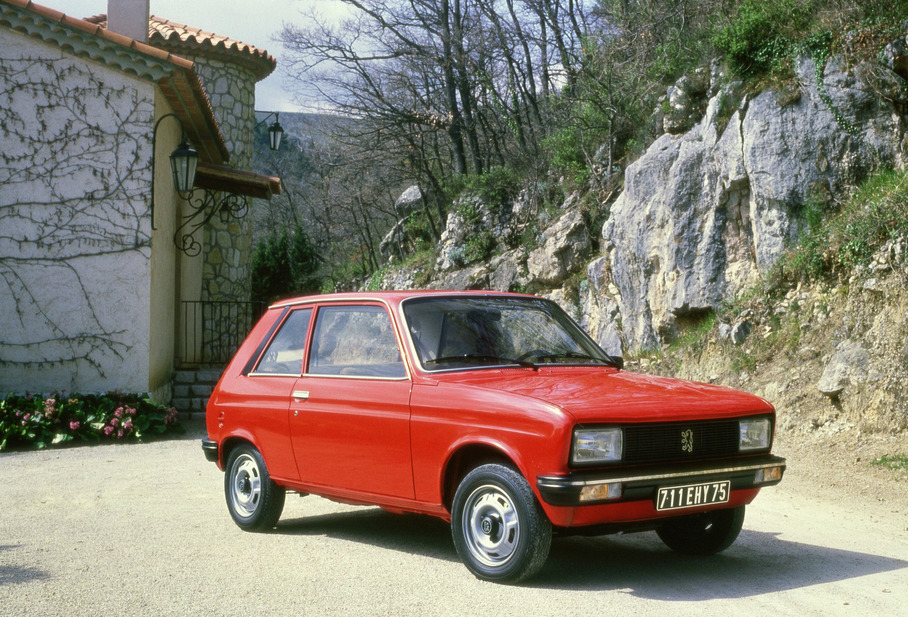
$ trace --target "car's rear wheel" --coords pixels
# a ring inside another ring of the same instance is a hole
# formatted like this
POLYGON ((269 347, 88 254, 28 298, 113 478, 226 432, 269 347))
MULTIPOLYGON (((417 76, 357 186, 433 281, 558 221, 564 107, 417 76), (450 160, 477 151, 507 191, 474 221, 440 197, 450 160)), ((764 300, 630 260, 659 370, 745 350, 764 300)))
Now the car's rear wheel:
POLYGON ((732 509, 723 509, 671 520, 657 530, 658 536, 668 547, 677 552, 690 555, 711 555, 726 549, 734 542, 742 529, 745 513, 745 505, 732 509))
POLYGON ((465 476, 456 490, 452 506, 452 533, 456 550, 467 568, 480 579, 501 582, 517 582, 531 576, 539 571, 547 558, 551 543, 552 527, 526 480, 514 469, 500 464, 487 464, 473 470, 465 476))
POLYGON ((259 451, 250 445, 241 445, 234 449, 229 456, 225 476, 225 494, 229 511, 236 524, 244 530, 253 531, 270 529, 275 526, 281 514, 285 499, 285 489, 274 483, 271 479, 263 459, 259 451))

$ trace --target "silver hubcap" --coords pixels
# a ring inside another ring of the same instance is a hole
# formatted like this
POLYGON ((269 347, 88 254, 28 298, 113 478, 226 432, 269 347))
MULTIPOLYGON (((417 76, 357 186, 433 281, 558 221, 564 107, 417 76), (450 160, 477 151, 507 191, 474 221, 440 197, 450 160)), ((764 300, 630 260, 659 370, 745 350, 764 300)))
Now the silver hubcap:
POLYGON ((251 517, 257 510, 261 496, 261 479, 258 467, 255 459, 244 453, 236 459, 233 466, 231 496, 231 504, 235 512, 243 518, 251 517))
POLYGON ((504 565, 514 554, 517 548, 519 537, 519 523, 518 514, 513 505, 509 496, 498 487, 493 485, 484 485, 474 490, 466 501, 464 508, 463 531, 467 546, 474 557, 485 566, 496 567, 504 565))

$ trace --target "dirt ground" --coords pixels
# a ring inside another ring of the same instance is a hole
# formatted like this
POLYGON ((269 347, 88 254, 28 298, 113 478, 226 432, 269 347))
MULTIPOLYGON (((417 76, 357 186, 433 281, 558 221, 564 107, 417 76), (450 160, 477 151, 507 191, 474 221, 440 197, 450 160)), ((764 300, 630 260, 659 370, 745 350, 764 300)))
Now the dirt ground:
POLYGON ((819 434, 781 433, 775 451, 788 458, 789 467, 782 484, 763 490, 748 510, 742 534, 729 550, 707 559, 692 559, 670 552, 652 532, 622 536, 556 538, 549 559, 540 575, 519 586, 496 585, 475 580, 458 560, 447 523, 427 517, 393 515, 374 508, 344 506, 323 499, 290 495, 277 529, 267 533, 244 533, 233 524, 224 505, 223 474, 204 459, 200 446, 204 428, 195 421, 184 438, 134 445, 103 445, 0 454, 0 614, 29 616, 132 615, 391 615, 586 614, 594 606, 597 613, 647 615, 747 614, 752 615, 902 615, 908 598, 908 485, 905 474, 867 464, 880 453, 893 454, 893 445, 880 436, 819 441, 819 434))

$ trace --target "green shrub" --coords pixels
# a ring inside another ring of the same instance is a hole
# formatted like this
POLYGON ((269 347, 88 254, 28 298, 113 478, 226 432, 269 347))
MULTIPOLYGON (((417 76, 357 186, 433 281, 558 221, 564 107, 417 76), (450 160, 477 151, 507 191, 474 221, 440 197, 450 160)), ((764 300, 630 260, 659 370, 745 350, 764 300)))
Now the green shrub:
POLYGON ((801 0, 746 0, 739 7, 733 20, 715 33, 712 38, 713 46, 725 56, 733 70, 744 77, 771 71, 781 66, 792 55, 797 35, 810 25, 811 9, 809 2, 801 0))
POLYGON ((47 397, 11 395, 0 401, 0 452, 12 446, 30 446, 40 449, 76 440, 89 441, 141 441, 150 436, 173 432, 183 433, 176 409, 158 404, 148 398, 133 394, 109 393, 102 395, 63 395, 55 393, 47 397))
POLYGON ((908 456, 902 455, 892 455, 894 456, 885 455, 870 462, 871 465, 881 467, 892 470, 898 470, 900 469, 908 471, 908 456))
POLYGON ((860 189, 838 213, 825 213, 807 210, 809 230, 796 248, 781 264, 782 274, 793 280, 817 280, 835 273, 849 273, 855 268, 869 265, 873 255, 888 240, 908 236, 908 175, 903 171, 885 170, 869 178, 860 189))
POLYGON ((409 214, 406 223, 406 232, 407 236, 414 244, 416 251, 421 251, 430 249, 434 247, 437 240, 436 236, 437 234, 429 215, 424 209, 420 209, 409 214))
POLYGON ((464 247, 463 256, 464 262, 468 264, 482 261, 492 255, 496 245, 496 241, 490 231, 482 229, 479 233, 473 234, 468 238, 464 247))
POLYGON ((519 188, 520 174, 510 167, 493 167, 481 175, 467 176, 464 182, 463 191, 476 193, 488 206, 502 205, 513 199, 519 188))
POLYGON ((574 183, 583 184, 588 180, 589 170, 583 148, 583 136, 581 130, 575 126, 568 126, 555 131, 543 140, 542 146, 548 156, 553 168, 560 173, 569 176, 574 183))

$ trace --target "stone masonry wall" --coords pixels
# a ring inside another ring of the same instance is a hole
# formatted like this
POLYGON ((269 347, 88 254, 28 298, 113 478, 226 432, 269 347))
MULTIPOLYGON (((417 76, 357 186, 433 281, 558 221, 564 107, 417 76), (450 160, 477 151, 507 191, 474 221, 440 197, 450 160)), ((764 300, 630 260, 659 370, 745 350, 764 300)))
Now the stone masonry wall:
MULTIPOLYGON (((200 56, 192 58, 204 83, 231 155, 230 165, 239 169, 251 169, 253 156, 253 135, 255 123, 254 107, 255 101, 255 77, 251 71, 235 64, 200 56)), ((247 215, 244 219, 223 221, 219 216, 213 217, 206 230, 203 273, 202 299, 218 301, 247 301, 249 297, 252 248, 251 243, 251 217, 247 215)))

